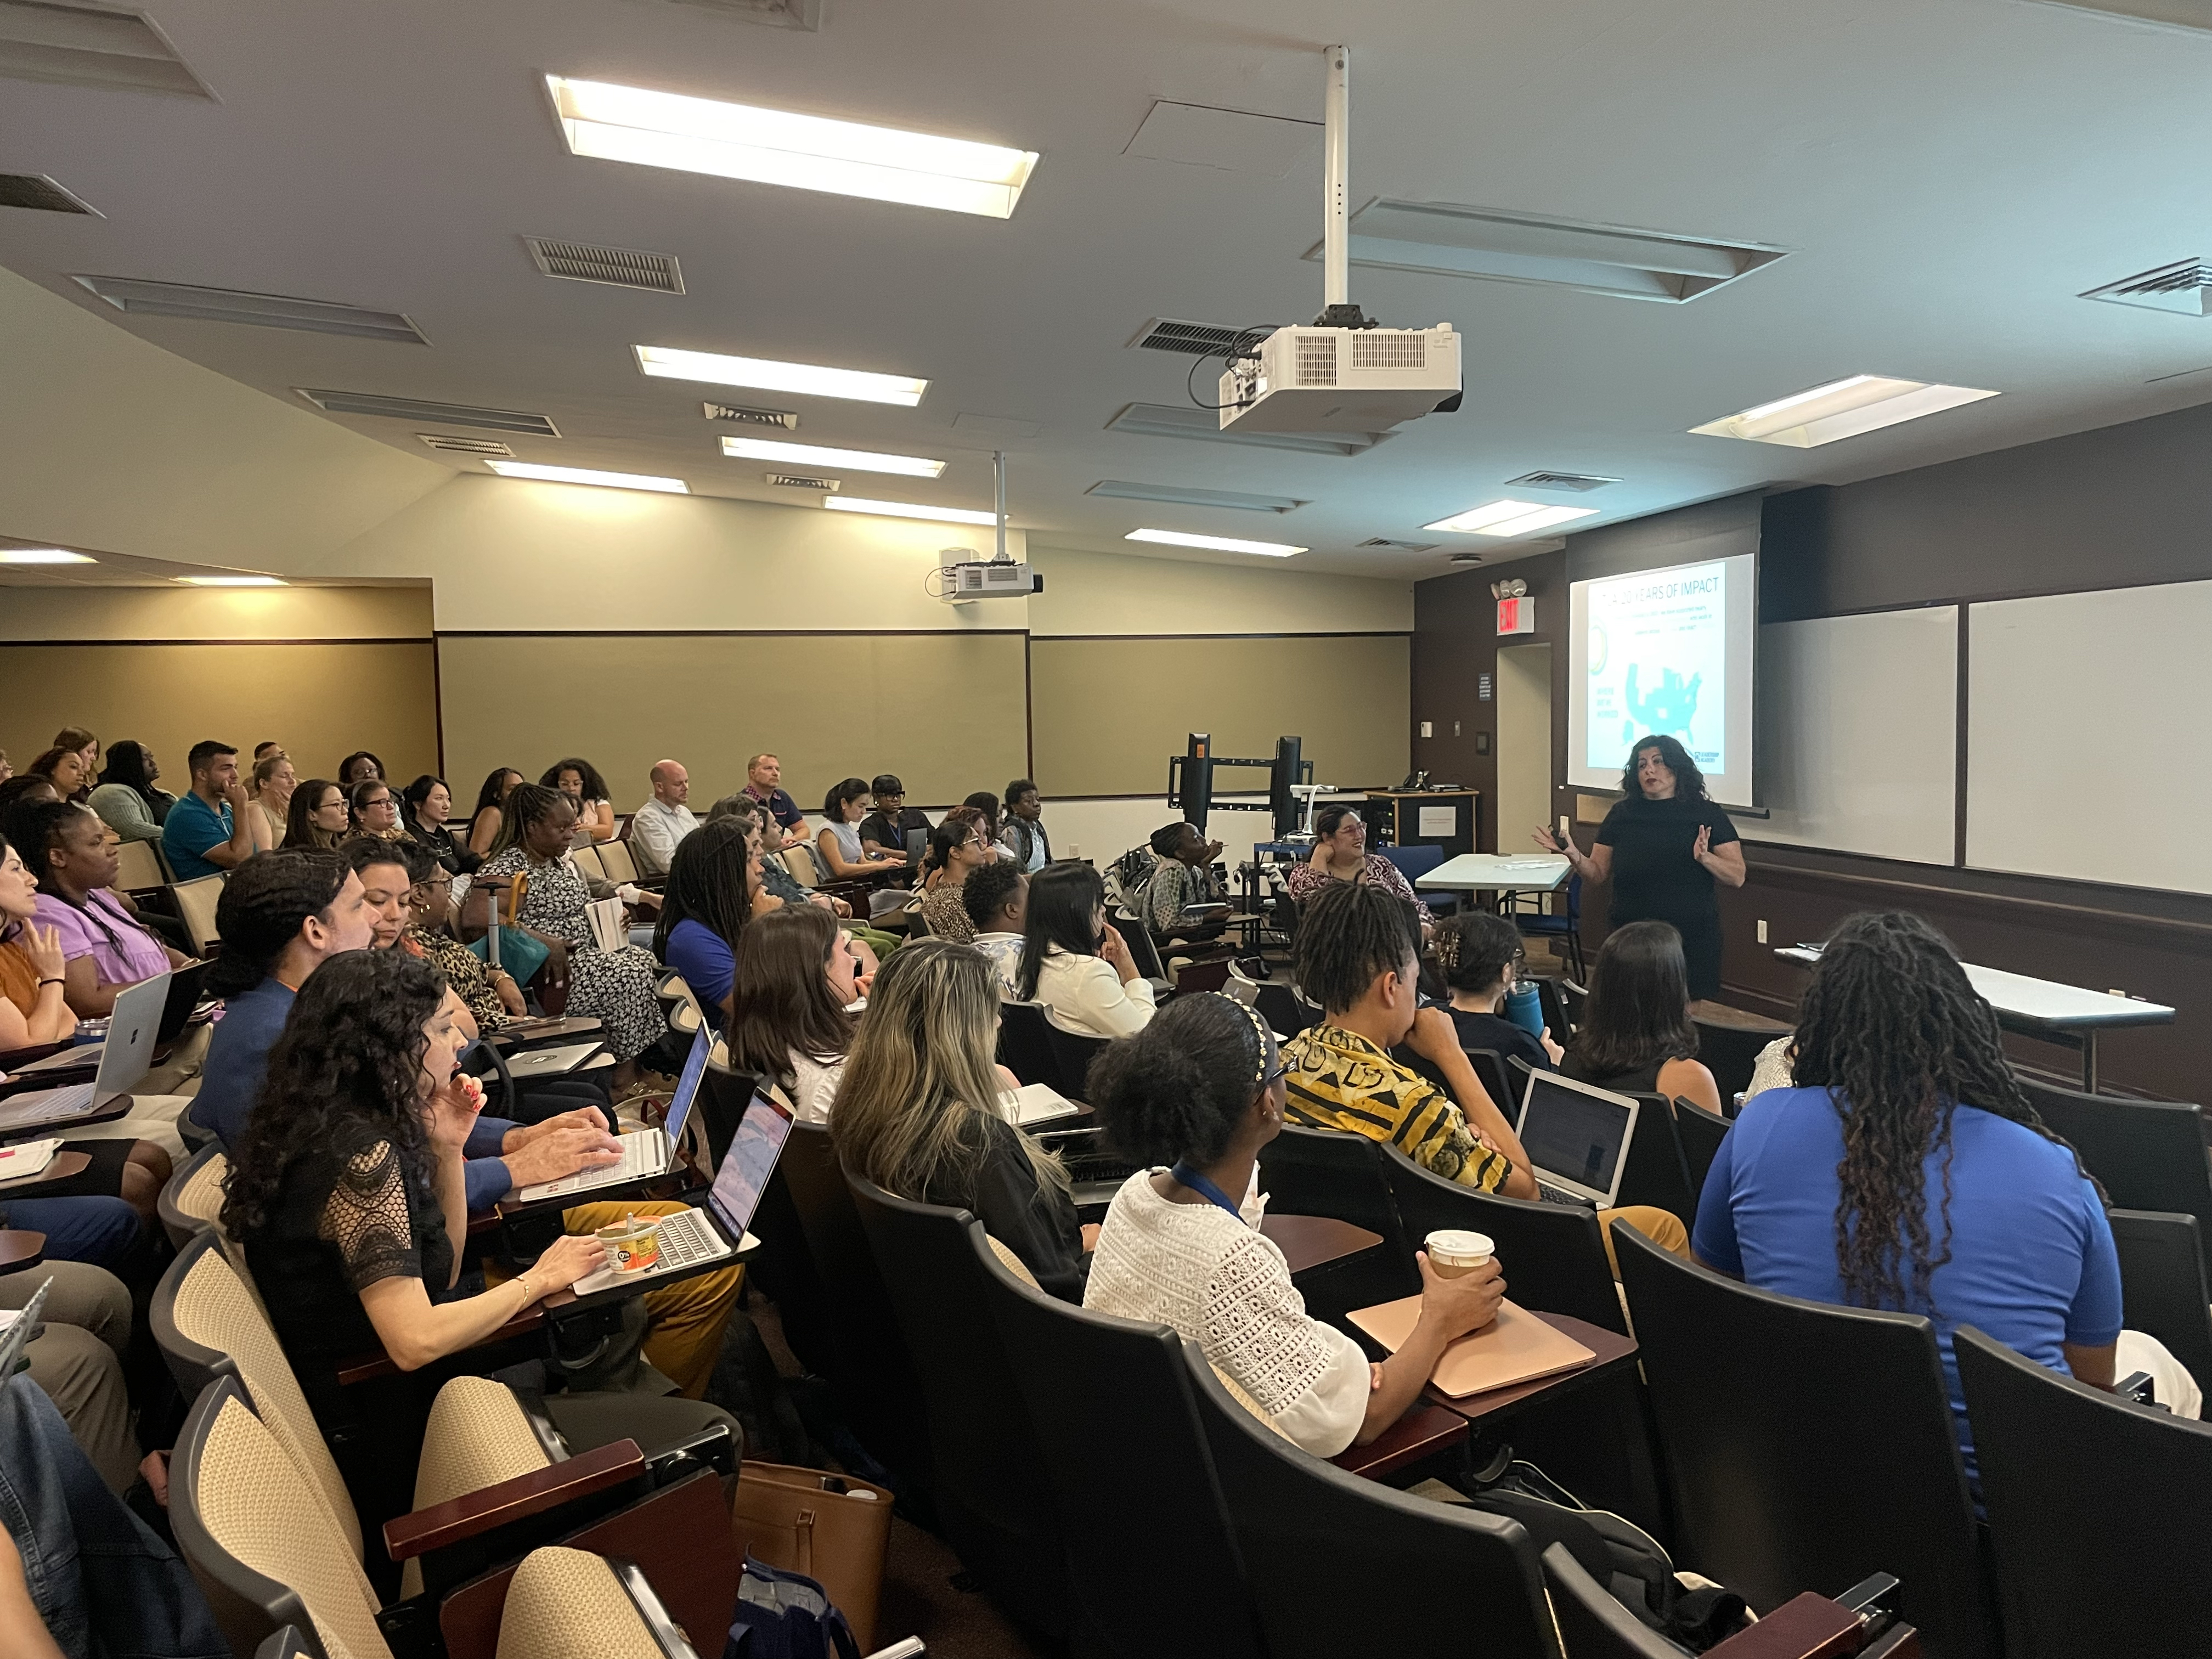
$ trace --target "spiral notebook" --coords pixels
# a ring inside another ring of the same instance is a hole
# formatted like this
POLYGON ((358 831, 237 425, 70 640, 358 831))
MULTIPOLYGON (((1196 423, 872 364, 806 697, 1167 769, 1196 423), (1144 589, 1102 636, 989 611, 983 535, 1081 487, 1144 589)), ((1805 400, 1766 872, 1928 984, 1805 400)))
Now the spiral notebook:
MULTIPOLYGON (((1502 1301, 1497 1319, 1481 1329, 1458 1339, 1445 1347, 1431 1377, 1431 1383, 1448 1397, 1459 1398, 1558 1375, 1592 1363, 1596 1353, 1510 1300, 1502 1301)), ((1394 1353, 1411 1334, 1419 1316, 1421 1298, 1417 1296, 1349 1312, 1348 1320, 1394 1353)))

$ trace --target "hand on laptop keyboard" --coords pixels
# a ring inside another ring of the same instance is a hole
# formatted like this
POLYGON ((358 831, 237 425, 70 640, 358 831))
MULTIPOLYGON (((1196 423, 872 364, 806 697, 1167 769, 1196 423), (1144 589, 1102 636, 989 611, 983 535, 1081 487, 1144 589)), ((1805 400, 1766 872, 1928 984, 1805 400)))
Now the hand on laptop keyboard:
POLYGON ((623 1143, 604 1129, 570 1125, 533 1136, 517 1150, 504 1154, 514 1187, 518 1188, 560 1180, 580 1171, 603 1169, 623 1161, 623 1143))

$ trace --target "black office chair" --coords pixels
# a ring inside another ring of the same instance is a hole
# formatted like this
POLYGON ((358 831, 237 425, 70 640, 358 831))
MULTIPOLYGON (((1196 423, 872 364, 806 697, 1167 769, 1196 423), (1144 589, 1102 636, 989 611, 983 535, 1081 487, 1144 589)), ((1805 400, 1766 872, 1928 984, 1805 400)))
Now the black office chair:
POLYGON ((1510 1123, 1517 1120, 1521 1095, 1516 1089, 1516 1079, 1509 1073, 1505 1061, 1497 1050, 1487 1048, 1467 1048, 1463 1050, 1478 1081, 1481 1084, 1493 1103, 1510 1123))
POLYGON ((1018 1390, 989 1304, 978 1252, 988 1253, 981 1223, 967 1211, 907 1201, 848 1171, 847 1179, 921 1380, 927 1415, 939 1522, 963 1562, 1003 1608, 1059 1646, 1067 1637, 1071 1589, 1065 1530, 1025 1403, 1018 1390))
POLYGON ((1677 1134, 1688 1176, 1693 1206, 1701 1197, 1705 1177, 1730 1126, 1728 1121, 1679 1096, 1673 1102, 1677 1134))
POLYGON ((1422 1168, 1394 1146, 1385 1146, 1382 1159, 1405 1235, 1417 1249, 1431 1231, 1468 1229, 1490 1237, 1516 1304, 1533 1310, 1570 1316, 1625 1335, 1629 1333, 1594 1208, 1510 1199, 1447 1182, 1422 1168))
POLYGON ((1750 1029, 1697 1018, 1692 1021, 1700 1044, 1697 1058, 1713 1073, 1722 1101, 1729 1101, 1749 1088, 1759 1054, 1775 1041, 1790 1035, 1787 1030, 1750 1029))
POLYGON ((1243 1559, 1232 1529, 1176 1334, 1167 1327, 1123 1321, 1056 1301, 1014 1277, 978 1232, 969 1236, 983 1274, 988 1308, 1032 1423, 1063 1526, 1075 1601, 1071 1622, 1085 1634, 1085 1652, 1114 1659, 1151 1659, 1169 1650, 1224 1659, 1261 1659, 1263 1650, 1243 1559))
POLYGON ((2073 1145, 2084 1166, 2103 1185, 2111 1205, 2142 1211, 2191 1213, 2197 1219, 2200 1238, 2212 1231, 2212 1166, 2208 1166, 2201 1108, 2197 1105, 2136 1100, 2106 1095, 2089 1095, 2019 1077, 2022 1090, 2046 1126, 2073 1145))
POLYGON ((2212 1655, 2212 1626, 2203 1616, 2212 1592, 2212 1428, 2120 1399, 2036 1364, 1967 1325, 1954 1332, 1954 1352, 1972 1429, 2008 1659, 2075 1659, 2086 1655, 2212 1655))
POLYGON ((2107 1215, 2118 1256, 2127 1326, 2161 1341, 2190 1373, 2209 1398, 2212 1398, 2212 1311, 2208 1311, 2208 1285, 2196 1218, 2186 1214, 2113 1209, 2107 1215))
POLYGON ((1044 1085, 1066 1097, 1073 1097, 1062 1076, 1051 1041, 1044 1006, 1041 1003, 1002 1001, 1000 1012, 998 1057, 1024 1085, 1044 1085))
POLYGON ((1255 1006, 1277 1036, 1285 1038, 1297 1035, 1317 1022, 1319 1015, 1286 984, 1274 981, 1259 982, 1255 1006))
POLYGON ((1899 1613, 1919 1629, 1928 1653, 1941 1659, 1994 1659, 1999 1651, 1993 1601, 1981 1569, 1976 1528, 1932 1324, 1918 1316, 1826 1306, 1759 1291, 1672 1255, 1619 1221, 1613 1233, 1679 1523, 1674 1554, 1742 1594, 1765 1614, 1809 1586, 1843 1587, 1909 1563, 1899 1613))
POLYGON ((1382 1167, 1381 1145, 1364 1135, 1286 1124, 1260 1154, 1261 1183, 1273 1213, 1332 1217, 1378 1233, 1385 1243, 1368 1266, 1382 1300, 1419 1293, 1419 1276, 1382 1167))
POLYGON ((1044 1017, 1048 1038, 1063 1085, 1059 1092, 1074 1101, 1087 1101, 1086 1087, 1089 1071, 1093 1060, 1106 1048, 1110 1040, 1066 1028, 1048 1009, 1044 1017))
MULTIPOLYGON (((1387 1655, 1403 1659, 1558 1659, 1534 1545, 1520 1522, 1462 1506, 1433 1503, 1344 1472, 1291 1444, 1231 1397, 1196 1343, 1181 1345, 1196 1408, 1254 1595, 1263 1639, 1274 1659, 1306 1656, 1387 1655), (1347 1594, 1347 1585, 1388 1583, 1388 1595, 1347 1594)), ((1163 1641, 1158 1650, 1200 1651, 1163 1641)))
POLYGON ((1549 910, 1549 894, 1522 892, 1509 895, 1506 916, 1524 937, 1542 938, 1565 944, 1571 967, 1577 975, 1587 976, 1580 936, 1582 878, 1571 875, 1564 888, 1564 910, 1555 915, 1549 910))
POLYGON ((1670 1100, 1662 1094, 1639 1093, 1634 1096, 1640 1104, 1617 1198, 1619 1205, 1646 1205, 1675 1214, 1686 1228, 1694 1226, 1698 1189, 1691 1182, 1670 1100))

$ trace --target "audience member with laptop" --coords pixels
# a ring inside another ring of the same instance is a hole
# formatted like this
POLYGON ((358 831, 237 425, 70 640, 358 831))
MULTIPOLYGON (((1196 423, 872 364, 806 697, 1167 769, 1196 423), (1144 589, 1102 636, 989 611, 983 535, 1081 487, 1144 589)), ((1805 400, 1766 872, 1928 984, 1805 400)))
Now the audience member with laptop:
POLYGON ((119 872, 119 856, 95 814, 68 803, 33 803, 14 809, 6 825, 8 837, 38 883, 37 921, 58 931, 65 961, 64 995, 80 1019, 107 1015, 119 990, 159 974, 185 967, 192 959, 161 941, 138 917, 130 900, 114 889, 119 872))

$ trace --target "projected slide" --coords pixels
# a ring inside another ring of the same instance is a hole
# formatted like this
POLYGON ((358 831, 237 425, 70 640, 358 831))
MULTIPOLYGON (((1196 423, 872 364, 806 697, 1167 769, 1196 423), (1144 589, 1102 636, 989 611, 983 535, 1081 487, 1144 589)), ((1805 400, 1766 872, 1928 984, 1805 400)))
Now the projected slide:
POLYGON ((1589 584, 1588 623, 1589 719, 1584 761, 1590 766, 1618 766, 1627 746, 1641 735, 1666 734, 1678 738, 1703 772, 1727 772, 1727 596, 1723 563, 1717 561, 1653 575, 1639 574, 1589 584))
POLYGON ((1757 599, 1755 554, 1733 554, 1686 564, 1573 581, 1570 587, 1569 782, 1579 787, 1616 787, 1633 744, 1647 735, 1677 738, 1704 775, 1713 799, 1740 806, 1754 804, 1752 754, 1757 599))

